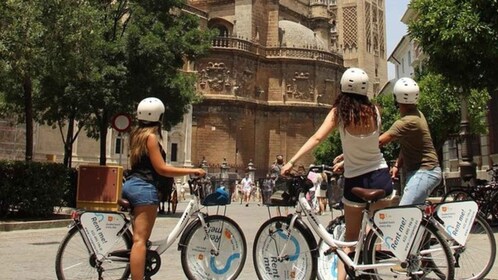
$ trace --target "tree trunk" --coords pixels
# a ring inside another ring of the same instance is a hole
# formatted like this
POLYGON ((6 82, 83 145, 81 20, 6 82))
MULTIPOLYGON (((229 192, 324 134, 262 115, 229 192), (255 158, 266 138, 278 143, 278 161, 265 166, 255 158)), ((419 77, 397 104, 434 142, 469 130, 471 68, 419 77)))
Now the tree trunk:
POLYGON ((25 113, 26 136, 25 157, 25 161, 32 161, 33 157, 33 116, 32 93, 32 89, 33 91, 31 78, 28 74, 24 77, 23 84, 24 95, 25 113))
POLYGON ((68 128, 66 136, 65 146, 64 148, 65 152, 64 157, 64 165, 69 168, 71 168, 72 164, 72 149, 74 141, 73 139, 74 129, 74 118, 69 118, 68 121, 68 128))
POLYGON ((107 133, 108 123, 107 110, 103 109, 102 117, 100 125, 100 135, 99 140, 100 138, 100 165, 106 165, 106 143, 107 133))

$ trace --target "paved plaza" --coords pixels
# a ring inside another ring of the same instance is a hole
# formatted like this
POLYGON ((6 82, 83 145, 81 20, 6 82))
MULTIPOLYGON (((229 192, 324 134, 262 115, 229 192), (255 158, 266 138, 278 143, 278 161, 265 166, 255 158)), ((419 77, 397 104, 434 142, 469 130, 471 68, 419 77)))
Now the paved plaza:
MULTIPOLYGON (((0 278, 4 280, 23 279, 56 279, 54 266, 56 252, 60 242, 68 230, 64 227, 31 230, 0 231, 0 258, 2 265, 0 272, 0 278)), ((247 207, 243 204, 233 203, 227 207, 227 215, 239 224, 245 235, 247 243, 248 253, 245 265, 239 279, 244 280, 252 280, 256 278, 252 260, 252 248, 254 238, 259 227, 268 217, 268 208, 264 206, 259 206, 254 202, 247 207)), ((180 254, 175 243, 162 256, 162 268, 152 279, 185 279, 180 260, 180 254)), ((175 215, 163 215, 158 218, 153 233, 152 240, 163 239, 175 225, 187 202, 179 202, 178 211, 175 215)), ((498 265, 495 265, 487 279, 498 279, 498 265)), ((332 213, 328 213, 318 217, 325 226, 331 218, 332 213)), ((217 208, 209 207, 209 214, 215 214, 217 208)), ((276 214, 275 208, 270 208, 272 215, 276 214)), ((495 227, 495 236, 498 240, 497 230, 495 227)), ((337 211, 333 215, 340 215, 337 211)), ((290 212, 294 208, 289 208, 290 212)))

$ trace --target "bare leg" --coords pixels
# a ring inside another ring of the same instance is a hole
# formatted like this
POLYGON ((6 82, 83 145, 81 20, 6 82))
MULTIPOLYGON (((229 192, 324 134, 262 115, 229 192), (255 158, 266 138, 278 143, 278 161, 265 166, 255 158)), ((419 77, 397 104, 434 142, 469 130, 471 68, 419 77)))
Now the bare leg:
POLYGON ((135 215, 133 227, 134 234, 133 235, 133 245, 131 250, 130 261, 131 274, 133 280, 142 280, 144 276, 146 249, 147 240, 149 240, 151 233, 157 214, 157 205, 146 205, 144 206, 136 206, 134 210, 134 215, 135 215))
MULTIPOLYGON (((358 240, 359 232, 361 227, 362 217, 362 212, 364 208, 360 206, 352 205, 345 203, 344 206, 344 211, 346 227, 345 237, 345 241, 353 241, 358 240)), ((343 262, 339 262, 338 273, 338 279, 342 280, 346 279, 346 274, 345 267, 343 262)), ((352 252, 355 248, 345 248, 346 253, 352 252)))

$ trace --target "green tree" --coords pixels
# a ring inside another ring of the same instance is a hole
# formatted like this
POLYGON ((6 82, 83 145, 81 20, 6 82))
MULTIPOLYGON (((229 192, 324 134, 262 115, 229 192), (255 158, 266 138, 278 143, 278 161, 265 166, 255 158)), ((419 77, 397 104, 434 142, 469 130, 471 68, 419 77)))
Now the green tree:
MULTIPOLYGON (((194 60, 208 50, 213 33, 200 30, 197 17, 180 11, 185 2, 180 0, 164 1, 129 1, 125 0, 87 1, 29 1, 13 0, 0 3, 0 92, 4 101, 5 112, 26 113, 19 121, 30 120, 32 116, 31 102, 32 88, 39 89, 41 94, 37 94, 34 99, 40 122, 59 127, 65 148, 64 162, 70 167, 73 143, 83 126, 89 136, 100 140, 100 164, 106 165, 106 138, 111 119, 116 113, 133 112, 138 102, 144 97, 155 96, 163 100, 166 105, 165 128, 170 127, 180 121, 188 106, 198 98, 195 94, 195 77, 181 71, 185 59, 194 60), (66 136, 62 130, 67 124, 66 136), (25 104, 19 100, 26 100, 25 104)), ((26 121, 28 127, 27 156, 32 149, 32 121, 26 121)))
POLYGON ((428 67, 432 72, 441 74, 452 85, 457 88, 462 88, 464 94, 469 94, 471 89, 486 89, 490 92, 495 92, 498 88, 498 68, 495 64, 498 60, 498 1, 494 0, 412 0, 410 6, 415 11, 417 18, 410 23, 408 28, 410 35, 421 47, 428 58, 424 66, 428 67))
POLYGON ((99 10, 84 1, 44 1, 40 4, 44 16, 41 20, 47 31, 43 39, 46 59, 40 79, 40 95, 35 100, 35 105, 40 113, 40 122, 59 128, 64 146, 64 165, 70 167, 71 163, 73 144, 84 125, 92 115, 89 99, 92 98, 93 90, 92 86, 100 75, 98 68, 101 60, 99 56, 103 47, 102 32, 99 10), (64 129, 67 125, 67 129, 64 136, 64 129))
POLYGON ((3 102, 0 109, 1 115, 11 117, 18 116, 17 121, 20 123, 25 123, 26 130, 25 157, 25 161, 31 161, 33 156, 33 120, 35 116, 33 109, 33 96, 36 95, 37 81, 40 67, 43 61, 43 48, 42 39, 45 29, 39 20, 42 16, 39 6, 29 1, 0 1, 0 89, 3 94, 3 102))
POLYGON ((313 153, 317 164, 321 164, 332 165, 334 158, 342 153, 342 146, 339 133, 336 129, 335 131, 330 134, 325 141, 316 148, 313 153))
POLYGON ((113 115, 124 110, 133 112, 137 102, 148 96, 154 96, 162 99, 166 106, 165 126, 169 127, 180 121, 189 104, 195 101, 195 77, 185 74, 181 69, 186 59, 193 60, 207 51, 210 46, 210 40, 213 33, 202 31, 199 27, 197 16, 179 11, 185 1, 176 0, 172 1, 108 1, 102 7, 105 45, 102 51, 102 62, 99 79, 92 85, 95 97, 89 99, 94 117, 84 124, 89 136, 100 139, 100 164, 104 165, 106 160, 105 151, 107 130, 110 126, 110 121, 113 115))

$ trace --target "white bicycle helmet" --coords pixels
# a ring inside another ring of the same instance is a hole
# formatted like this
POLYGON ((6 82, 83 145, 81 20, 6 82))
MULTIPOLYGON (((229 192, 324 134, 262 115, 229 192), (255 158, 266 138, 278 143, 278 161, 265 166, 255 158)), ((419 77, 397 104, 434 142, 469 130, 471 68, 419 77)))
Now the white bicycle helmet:
POLYGON ((341 91, 345 93, 351 93, 360 95, 367 96, 368 87, 368 83, 369 79, 368 76, 364 70, 359 68, 348 68, 344 73, 341 78, 341 91))
POLYGON ((396 101, 401 104, 417 104, 419 97, 419 86, 414 80, 410 78, 405 77, 399 79, 395 84, 393 91, 396 101))
POLYGON ((142 100, 139 104, 137 108, 137 119, 141 121, 156 122, 162 122, 162 116, 165 111, 165 107, 161 100, 157 98, 153 97, 149 97, 142 100))

